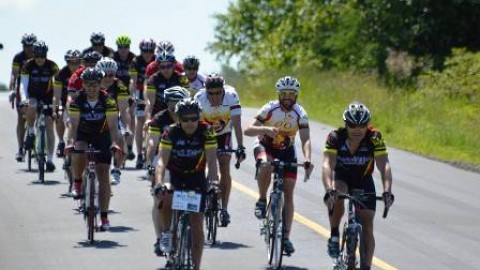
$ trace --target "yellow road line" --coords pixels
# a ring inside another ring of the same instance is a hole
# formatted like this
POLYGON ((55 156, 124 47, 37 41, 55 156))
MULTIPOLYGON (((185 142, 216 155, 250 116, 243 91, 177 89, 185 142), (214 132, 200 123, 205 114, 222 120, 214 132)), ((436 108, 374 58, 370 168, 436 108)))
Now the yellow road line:
MULTIPOLYGON (((329 235, 330 235, 330 231, 318 224, 304 216, 296 212, 294 214, 294 220, 300 223, 309 228, 328 239, 329 235)), ((244 185, 243 185, 236 181, 232 181, 232 186, 237 189, 243 193, 248 195, 256 199, 258 197, 258 193, 244 185)), ((397 268, 378 258, 374 256, 372 263, 381 269, 386 270, 398 270, 397 268)))

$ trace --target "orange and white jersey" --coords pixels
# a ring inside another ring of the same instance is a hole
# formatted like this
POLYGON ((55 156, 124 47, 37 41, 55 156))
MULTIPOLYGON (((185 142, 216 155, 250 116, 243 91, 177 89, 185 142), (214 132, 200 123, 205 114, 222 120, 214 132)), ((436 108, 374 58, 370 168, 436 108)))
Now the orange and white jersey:
POLYGON ((283 111, 278 100, 276 101, 271 101, 262 107, 255 118, 265 126, 277 127, 280 130, 274 139, 266 135, 258 136, 257 143, 258 141, 268 147, 271 147, 277 149, 284 149, 294 145, 296 135, 299 129, 305 128, 309 127, 307 112, 297 103, 295 103, 290 111, 283 111))
POLYGON ((231 132, 231 117, 234 116, 241 115, 241 108, 238 94, 236 92, 235 88, 225 84, 224 89, 224 94, 222 104, 218 106, 212 106, 209 101, 206 89, 202 89, 196 94, 194 98, 199 102, 202 107, 202 112, 201 116, 202 120, 208 122, 214 129, 217 135, 221 135, 226 133, 231 132))

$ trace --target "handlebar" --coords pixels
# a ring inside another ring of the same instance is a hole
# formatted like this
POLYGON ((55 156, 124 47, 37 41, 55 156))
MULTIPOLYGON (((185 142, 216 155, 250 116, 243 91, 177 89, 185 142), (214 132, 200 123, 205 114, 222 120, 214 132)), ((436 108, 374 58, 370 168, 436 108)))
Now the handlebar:
MULTIPOLYGON (((359 204, 362 208, 367 208, 365 204, 361 201, 361 199, 375 196, 375 200, 383 201, 383 197, 382 196, 378 196, 374 193, 362 193, 356 194, 356 195, 339 192, 339 193, 336 198, 343 199, 349 199, 354 201, 359 204)), ((382 216, 384 218, 386 218, 388 214, 389 208, 390 207, 385 207, 382 216)), ((329 209, 329 213, 330 217, 333 212, 333 207, 329 209)))
POLYGON ((220 153, 235 153, 236 155, 237 160, 235 164, 235 168, 238 169, 240 168, 240 158, 239 153, 240 155, 240 149, 223 149, 217 152, 220 153))
MULTIPOLYGON (((301 163, 293 162, 287 162, 276 159, 272 161, 264 161, 261 159, 257 159, 256 164, 256 176, 258 172, 258 168, 261 166, 267 166, 269 165, 274 167, 274 169, 275 171, 275 168, 294 167, 301 167, 305 168, 305 166, 306 162, 301 163)), ((306 182, 309 178, 309 176, 305 172, 304 182, 306 182)))

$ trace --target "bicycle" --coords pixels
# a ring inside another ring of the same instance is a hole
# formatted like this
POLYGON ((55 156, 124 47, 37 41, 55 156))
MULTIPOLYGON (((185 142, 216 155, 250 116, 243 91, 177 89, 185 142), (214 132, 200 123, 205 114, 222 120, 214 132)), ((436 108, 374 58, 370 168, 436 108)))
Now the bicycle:
MULTIPOLYGON (((34 144, 34 155, 37 162, 39 175, 39 180, 44 184, 44 177, 46 166, 46 150, 47 146, 46 123, 46 111, 55 107, 51 104, 44 104, 40 101, 37 107, 38 117, 35 123, 36 134, 37 134, 35 143, 34 144)), ((28 157, 28 164, 30 170, 31 168, 31 153, 29 150, 28 157)))
MULTIPOLYGON (((269 265, 272 265, 274 269, 281 269, 283 255, 291 255, 284 253, 284 243, 286 227, 285 222, 284 195, 283 195, 284 171, 285 167, 305 167, 305 163, 286 162, 276 159, 273 161, 263 161, 260 159, 256 161, 257 174, 259 166, 273 165, 273 172, 274 176, 273 181, 273 186, 269 196, 269 200, 266 211, 266 216, 261 220, 260 227, 260 234, 264 236, 264 240, 267 247, 267 257, 269 265)), ((308 179, 307 172, 305 175, 305 181, 308 179)))
POLYGON ((171 252, 167 256, 169 268, 167 269, 190 270, 195 269, 192 252, 193 240, 193 236, 190 221, 190 213, 197 213, 201 211, 200 207, 203 195, 194 191, 180 190, 176 190, 173 192, 172 207, 172 219, 170 229, 170 231, 175 232, 174 237, 174 246, 171 252))
MULTIPOLYGON (((216 244, 217 230, 219 223, 219 214, 223 208, 222 207, 220 192, 218 188, 218 183, 213 183, 213 187, 209 189, 206 195, 205 220, 206 230, 206 239, 207 243, 212 246, 216 244)), ((235 166, 238 170, 240 166, 240 160, 241 154, 239 149, 226 149, 222 150, 218 150, 217 153, 235 153, 237 160, 235 166)))
MULTIPOLYGON (((376 200, 383 200, 383 196, 378 196, 374 193, 364 193, 363 190, 357 190, 353 189, 350 194, 340 193, 339 192, 338 199, 348 199, 348 218, 344 225, 341 242, 339 256, 333 259, 333 270, 346 270, 355 269, 358 264, 362 270, 365 266, 365 243, 363 235, 363 229, 358 217, 356 205, 361 208, 367 208, 362 201, 369 197, 375 197, 376 200), (356 252, 358 246, 358 257, 357 259, 356 252)), ((383 218, 387 217, 389 208, 384 207, 383 218)), ((329 209, 329 214, 331 215, 333 209, 329 209)))
POLYGON ((82 201, 79 203, 81 204, 80 208, 84 215, 84 219, 87 224, 87 238, 92 245, 94 242, 94 233, 99 230, 98 225, 97 216, 99 212, 98 189, 98 181, 96 181, 96 174, 95 170, 96 164, 95 159, 95 155, 101 153, 101 151, 94 149, 90 143, 86 150, 79 150, 73 149, 72 153, 80 154, 87 153, 87 158, 88 164, 86 170, 86 178, 84 182, 84 192, 82 201))

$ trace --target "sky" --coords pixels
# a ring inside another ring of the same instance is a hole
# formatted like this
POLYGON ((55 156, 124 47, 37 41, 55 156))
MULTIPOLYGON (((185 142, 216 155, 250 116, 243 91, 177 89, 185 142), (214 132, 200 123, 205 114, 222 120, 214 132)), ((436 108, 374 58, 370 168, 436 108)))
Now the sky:
POLYGON ((0 52, 0 83, 8 84, 10 78, 12 61, 15 54, 21 51, 21 37, 26 33, 35 33, 39 40, 44 40, 49 47, 48 57, 56 62, 61 69, 65 63, 63 57, 65 52, 69 49, 76 49, 83 50, 90 45, 90 36, 92 32, 104 32, 106 39, 106 45, 116 49, 115 40, 118 35, 125 34, 129 35, 132 40, 131 51, 138 54, 138 43, 145 38, 152 38, 156 41, 169 40, 174 44, 176 57, 181 61, 186 55, 195 55, 201 60, 200 71, 204 73, 219 72, 221 67, 213 55, 206 50, 208 43, 214 41, 214 27, 217 23, 211 16, 216 13, 225 13, 231 0, 141 0, 137 1, 123 0, 83 0, 79 1, 63 0, 0 0, 0 41, 4 47, 0 52))

